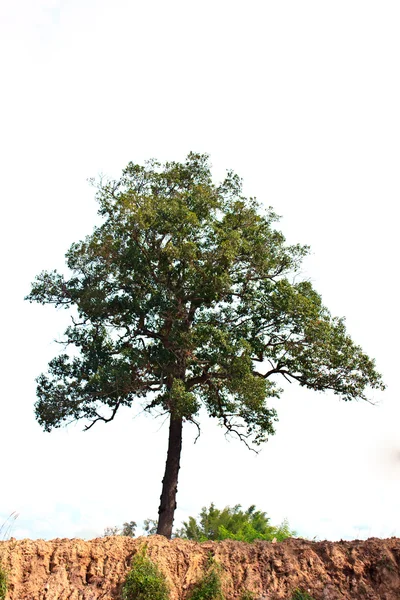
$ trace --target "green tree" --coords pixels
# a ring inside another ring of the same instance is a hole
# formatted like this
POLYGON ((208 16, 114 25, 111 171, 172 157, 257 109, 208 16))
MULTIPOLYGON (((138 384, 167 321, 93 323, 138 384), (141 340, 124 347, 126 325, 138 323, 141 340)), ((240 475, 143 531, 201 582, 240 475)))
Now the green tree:
POLYGON ((296 534, 290 529, 286 520, 279 526, 272 526, 265 512, 256 509, 254 505, 251 506, 245 511, 241 509, 240 504, 233 507, 225 507, 223 510, 217 509, 212 502, 209 508, 203 507, 203 508, 197 520, 193 517, 189 517, 188 521, 183 523, 183 527, 175 533, 179 537, 198 541, 231 539, 241 541, 252 542, 257 539, 272 541, 274 539, 281 541, 296 534))
POLYGON ((158 532, 170 538, 173 524, 184 422, 196 423, 200 407, 245 442, 259 444, 274 433, 275 410, 267 403, 281 394, 278 377, 296 381, 302 386, 318 391, 331 390, 345 400, 366 399, 367 388, 384 389, 373 361, 348 336, 343 319, 332 318, 310 283, 293 278, 309 248, 299 245, 287 245, 283 235, 273 227, 278 217, 270 210, 263 210, 255 199, 244 197, 240 178, 230 171, 220 185, 213 184, 207 155, 189 154, 185 163, 148 161, 144 166, 129 163, 118 181, 101 181, 96 189, 102 223, 85 239, 72 245, 66 255, 69 276, 53 271, 40 273, 34 282, 28 300, 77 310, 71 324, 64 333, 68 350, 50 361, 48 372, 37 377, 36 417, 46 432, 77 419, 86 419, 86 431, 99 421, 110 422, 121 406, 131 406, 137 398, 143 399, 145 410, 170 414, 168 450, 159 511, 158 532))
POLYGON ((137 525, 137 523, 133 521, 129 521, 131 522, 124 522, 123 525, 121 533, 122 536, 131 537, 135 537, 135 533, 137 525))

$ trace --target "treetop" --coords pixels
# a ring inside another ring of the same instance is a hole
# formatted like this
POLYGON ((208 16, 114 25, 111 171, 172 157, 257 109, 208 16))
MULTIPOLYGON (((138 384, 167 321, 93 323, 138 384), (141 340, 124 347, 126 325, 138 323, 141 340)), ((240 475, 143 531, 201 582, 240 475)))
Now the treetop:
POLYGON ((198 425, 197 416, 201 405, 229 431, 250 442, 260 443, 274 432, 275 411, 267 401, 280 395, 279 380, 297 381, 301 386, 320 391, 331 390, 345 400, 368 399, 368 389, 385 389, 375 364, 349 336, 343 319, 332 317, 310 282, 293 277, 309 250, 308 246, 287 244, 282 233, 275 228, 278 218, 271 208, 265 209, 253 198, 244 198, 241 179, 230 170, 221 184, 213 183, 208 155, 190 153, 184 163, 148 161, 145 165, 128 164, 119 180, 98 182, 96 196, 103 221, 86 239, 72 244, 66 255, 70 276, 65 277, 55 271, 41 273, 34 282, 27 300, 75 309, 75 315, 65 334, 66 352, 50 361, 48 373, 38 376, 36 416, 46 431, 75 419, 86 419, 88 429, 97 421, 112 421, 120 406, 129 406, 138 398, 143 398, 145 410, 166 412, 198 425))

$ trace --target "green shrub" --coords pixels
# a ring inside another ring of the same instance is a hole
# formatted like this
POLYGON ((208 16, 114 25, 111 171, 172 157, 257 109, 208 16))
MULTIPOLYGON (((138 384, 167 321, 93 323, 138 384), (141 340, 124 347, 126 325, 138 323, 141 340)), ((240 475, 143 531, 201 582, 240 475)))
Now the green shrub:
POLYGON ((291 600, 314 600, 313 597, 306 592, 301 590, 297 588, 297 589, 294 590, 291 597, 291 600))
POLYGON ((189 597, 189 600, 225 600, 222 590, 221 579, 221 566, 216 562, 214 558, 209 557, 207 569, 202 577, 195 585, 189 597))
POLYGON ((165 577, 154 562, 149 559, 146 555, 147 547, 145 544, 137 553, 132 560, 132 567, 127 576, 123 588, 123 600, 168 600, 169 596, 169 589, 165 577))
POLYGON ((8 577, 6 571, 5 571, 0 562, 0 600, 4 600, 6 595, 8 584, 8 577))
POLYGON ((208 540, 219 540, 230 539, 238 541, 252 542, 259 539, 269 541, 275 540, 280 541, 297 534, 289 528, 287 521, 278 526, 271 525, 266 513, 257 509, 253 504, 246 511, 242 510, 240 504, 233 507, 226 506, 223 510, 217 509, 212 502, 209 508, 203 507, 197 520, 191 516, 187 522, 183 522, 183 527, 174 534, 180 538, 196 540, 200 542, 208 540))

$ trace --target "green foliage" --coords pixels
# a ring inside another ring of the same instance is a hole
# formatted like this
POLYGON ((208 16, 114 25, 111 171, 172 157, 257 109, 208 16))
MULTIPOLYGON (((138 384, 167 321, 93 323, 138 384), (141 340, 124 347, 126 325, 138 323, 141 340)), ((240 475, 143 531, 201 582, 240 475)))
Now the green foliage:
POLYGON ((252 592, 248 590, 243 590, 240 596, 240 600, 254 600, 256 599, 256 595, 252 592))
POLYGON ((221 566, 211 557, 209 557, 207 568, 204 574, 201 578, 195 585, 188 598, 190 600, 224 600, 224 596, 222 592, 221 579, 221 566))
POLYGON ((150 394, 146 410, 165 411, 189 421, 194 421, 201 405, 230 432, 258 444, 274 433, 275 409, 268 407, 268 399, 281 395, 277 377, 296 381, 301 385, 318 391, 332 390, 346 400, 366 399, 366 388, 384 389, 373 361, 348 337, 343 319, 332 318, 309 281, 293 280, 309 250, 306 246, 286 244, 283 234, 273 227, 278 218, 271 209, 265 210, 254 199, 243 197, 241 179, 230 171, 220 185, 213 184, 207 155, 190 153, 184 163, 148 161, 144 166, 129 163, 118 181, 99 182, 97 196, 102 223, 85 240, 72 244, 66 255, 70 275, 65 277, 55 271, 42 272, 35 280, 27 300, 74 309, 78 315, 64 333, 68 351, 50 360, 48 373, 37 377, 36 417, 46 431, 78 419, 86 419, 89 427, 99 420, 112 421, 118 409, 150 394))
POLYGON ((197 521, 194 517, 189 517, 188 522, 183 522, 183 527, 175 533, 177 536, 198 541, 230 539, 240 541, 252 542, 257 539, 271 541, 274 539, 280 541, 296 534, 291 530, 286 520, 279 526, 274 526, 270 525, 269 520, 265 512, 256 509, 254 505, 243 511, 239 505, 232 507, 225 507, 223 510, 217 509, 212 502, 209 508, 203 507, 197 521))
POLYGON ((146 546, 143 546, 134 557, 132 561, 132 567, 127 576, 123 588, 123 600, 168 600, 169 596, 169 589, 165 577, 154 562, 149 559, 146 554, 147 550, 146 546))
POLYGON ((4 569, 0 562, 0 600, 4 600, 6 596, 8 585, 8 577, 7 573, 4 569))
POLYGON ((299 589, 297 589, 293 591, 293 592, 290 600, 314 600, 313 597, 306 592, 299 589))

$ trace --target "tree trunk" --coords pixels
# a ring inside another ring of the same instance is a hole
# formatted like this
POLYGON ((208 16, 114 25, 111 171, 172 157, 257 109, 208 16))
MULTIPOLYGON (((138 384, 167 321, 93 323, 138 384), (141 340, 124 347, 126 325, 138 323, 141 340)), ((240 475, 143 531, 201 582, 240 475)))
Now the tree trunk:
POLYGON ((180 466, 180 459, 182 444, 182 432, 183 424, 182 417, 175 416, 171 412, 169 433, 168 450, 164 477, 162 481, 162 491, 160 499, 159 514, 157 533, 171 539, 174 514, 176 507, 176 499, 178 478, 178 474, 180 466))

